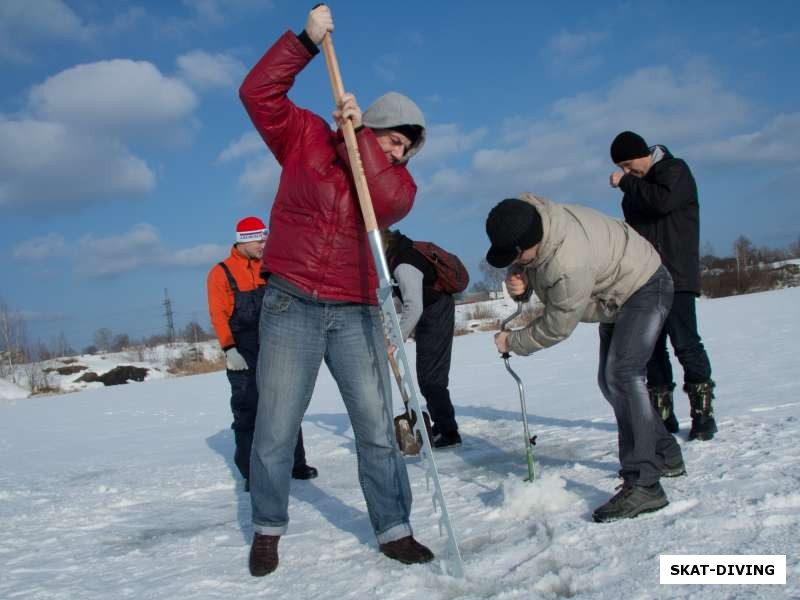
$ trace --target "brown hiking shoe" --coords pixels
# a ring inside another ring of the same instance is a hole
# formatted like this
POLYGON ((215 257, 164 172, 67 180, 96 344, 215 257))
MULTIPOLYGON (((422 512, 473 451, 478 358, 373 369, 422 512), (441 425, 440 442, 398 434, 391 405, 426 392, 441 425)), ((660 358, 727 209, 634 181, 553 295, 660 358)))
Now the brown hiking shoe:
POLYGON ((434 556, 430 549, 416 541, 412 536, 408 536, 383 544, 378 547, 382 553, 390 558, 406 564, 424 563, 433 560, 434 556))
POLYGON ((279 562, 277 548, 280 536, 272 536, 255 533, 250 552, 249 559, 249 569, 252 576, 257 577, 262 577, 271 573, 276 570, 279 562))

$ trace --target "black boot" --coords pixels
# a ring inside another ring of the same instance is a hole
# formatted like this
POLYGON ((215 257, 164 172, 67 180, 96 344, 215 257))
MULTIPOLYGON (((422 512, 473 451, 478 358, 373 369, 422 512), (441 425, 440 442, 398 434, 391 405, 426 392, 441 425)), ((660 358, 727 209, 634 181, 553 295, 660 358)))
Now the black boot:
POLYGON ((690 398, 692 424, 688 440, 711 440, 717 431, 717 427, 713 414, 713 410, 712 401, 715 397, 713 392, 715 384, 711 379, 706 382, 694 384, 686 383, 683 388, 690 398))
POLYGON ((671 384, 648 387, 648 393, 652 404, 661 418, 668 432, 674 434, 679 431, 679 425, 673 410, 673 396, 672 392, 676 384, 672 383, 671 384))
POLYGON ((316 478, 318 475, 318 471, 316 468, 306 464, 302 465, 296 466, 292 468, 292 478, 300 480, 307 480, 316 478))
POLYGON ((432 439, 433 448, 440 449, 454 448, 462 445, 462 440, 457 430, 452 432, 436 433, 432 439))

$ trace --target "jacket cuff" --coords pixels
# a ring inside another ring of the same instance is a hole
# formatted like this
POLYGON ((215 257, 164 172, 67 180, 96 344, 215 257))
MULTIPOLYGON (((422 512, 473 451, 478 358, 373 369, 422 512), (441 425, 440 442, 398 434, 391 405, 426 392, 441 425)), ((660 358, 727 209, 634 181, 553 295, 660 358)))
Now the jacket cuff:
POLYGON ((319 53, 319 49, 313 42, 310 38, 304 29, 300 34, 297 34, 298 39, 304 46, 312 56, 313 56, 319 53))
POLYGON ((524 346, 521 339, 522 333, 526 330, 524 329, 512 331, 507 339, 509 350, 515 354, 521 356, 527 356, 539 349, 537 348, 531 349, 524 346))

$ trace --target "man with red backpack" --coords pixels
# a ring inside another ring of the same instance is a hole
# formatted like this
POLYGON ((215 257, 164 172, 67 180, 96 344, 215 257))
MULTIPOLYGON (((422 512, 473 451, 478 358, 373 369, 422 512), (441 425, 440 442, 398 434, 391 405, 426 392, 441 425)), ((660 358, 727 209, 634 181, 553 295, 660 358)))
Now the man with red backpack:
POLYGON ((432 421, 433 447, 440 449, 457 447, 462 444, 448 387, 455 319, 455 306, 453 294, 464 290, 468 283, 468 275, 458 259, 434 245, 423 242, 414 242, 398 231, 386 230, 383 234, 387 260, 391 273, 398 286, 396 293, 403 304, 400 326, 404 341, 408 339, 413 331, 416 342, 416 370, 420 391, 425 398, 432 421))

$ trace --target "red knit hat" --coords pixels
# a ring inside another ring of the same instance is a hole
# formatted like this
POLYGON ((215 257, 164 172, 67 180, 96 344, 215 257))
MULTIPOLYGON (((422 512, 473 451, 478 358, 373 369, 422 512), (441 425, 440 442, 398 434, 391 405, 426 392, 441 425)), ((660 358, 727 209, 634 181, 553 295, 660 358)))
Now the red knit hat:
POLYGON ((255 241, 260 241, 265 240, 268 234, 268 229, 262 220, 256 217, 250 216, 239 221, 236 227, 236 243, 245 243, 255 241))

